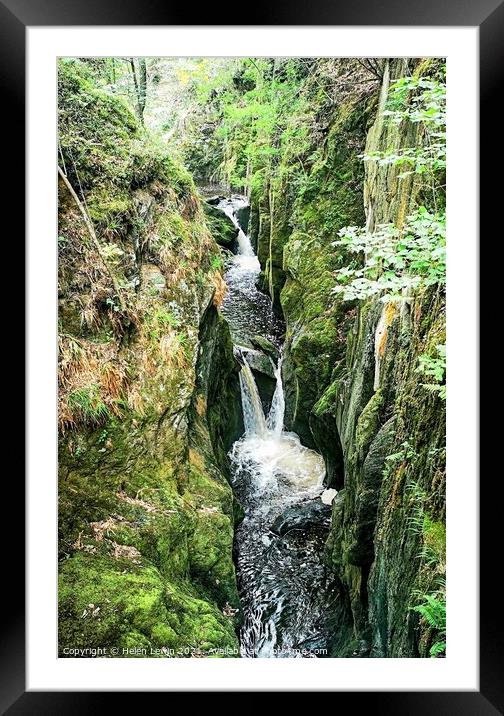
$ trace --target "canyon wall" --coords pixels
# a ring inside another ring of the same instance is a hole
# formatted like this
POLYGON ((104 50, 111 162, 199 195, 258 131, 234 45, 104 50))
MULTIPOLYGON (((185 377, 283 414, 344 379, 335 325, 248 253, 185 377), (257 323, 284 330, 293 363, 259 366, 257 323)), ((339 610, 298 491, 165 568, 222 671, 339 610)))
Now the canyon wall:
POLYGON ((237 646, 235 613, 239 605, 232 554, 233 526, 237 509, 227 478, 225 452, 242 429, 238 377, 228 328, 217 312, 224 291, 220 256, 190 175, 150 139, 121 100, 101 92, 90 82, 82 62, 66 61, 60 64, 59 91, 60 166, 59 205, 59 377, 60 381, 59 502, 60 533, 59 654, 65 657, 69 649, 116 648, 118 656, 191 656, 237 646))
POLYGON ((407 74, 422 78, 436 72, 436 61, 392 60, 384 64, 381 83, 341 92, 340 100, 322 113, 327 94, 313 87, 313 114, 317 119, 320 144, 305 158, 284 153, 278 173, 264 194, 256 200, 255 230, 264 271, 264 283, 283 312, 287 325, 284 368, 288 428, 297 432, 305 443, 325 455, 329 486, 337 489, 326 560, 338 577, 341 596, 332 656, 427 656, 438 637, 436 628, 414 608, 432 598, 435 608, 444 609, 442 591, 445 563, 445 404, 437 392, 428 390, 418 368, 421 357, 432 355, 445 340, 445 303, 441 285, 413 291, 397 302, 384 303, 379 297, 351 302, 334 293, 336 269, 356 265, 356 256, 335 243, 339 230, 348 225, 366 226, 370 232, 383 223, 401 228, 409 212, 422 201, 428 205, 429 193, 422 175, 401 176, 403 169, 395 163, 362 162, 362 152, 396 152, 419 143, 419 125, 407 120, 397 124, 387 120, 388 85, 407 74), (294 194, 284 182, 299 187, 294 194))

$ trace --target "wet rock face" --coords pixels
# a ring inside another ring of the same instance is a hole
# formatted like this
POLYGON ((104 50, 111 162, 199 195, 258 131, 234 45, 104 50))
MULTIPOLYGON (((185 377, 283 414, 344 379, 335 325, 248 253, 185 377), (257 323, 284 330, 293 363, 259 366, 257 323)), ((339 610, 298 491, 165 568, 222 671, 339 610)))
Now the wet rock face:
POLYGON ((356 498, 352 511, 352 524, 347 527, 348 534, 347 538, 348 542, 346 559, 351 564, 365 568, 372 563, 374 556, 374 528, 376 523, 377 511, 386 458, 389 455, 393 440, 394 419, 392 418, 381 427, 372 441, 361 468, 356 493, 356 498))
POLYGON ((226 454, 233 443, 242 435, 244 430, 238 374, 240 367, 233 354, 233 346, 228 326, 213 305, 209 307, 201 323, 199 341, 197 372, 196 398, 193 404, 193 419, 197 420, 204 408, 198 406, 198 395, 206 396, 204 417, 206 417, 210 434, 210 446, 218 457, 219 465, 223 472, 227 474, 228 464, 226 454))
POLYGON ((246 359, 253 372, 261 374, 275 380, 274 366, 270 358, 263 353, 257 350, 243 350, 244 354, 246 355, 246 359))
POLYGON ((249 204, 244 206, 240 206, 237 210, 236 214, 239 225, 243 232, 247 234, 248 232, 251 208, 249 204))

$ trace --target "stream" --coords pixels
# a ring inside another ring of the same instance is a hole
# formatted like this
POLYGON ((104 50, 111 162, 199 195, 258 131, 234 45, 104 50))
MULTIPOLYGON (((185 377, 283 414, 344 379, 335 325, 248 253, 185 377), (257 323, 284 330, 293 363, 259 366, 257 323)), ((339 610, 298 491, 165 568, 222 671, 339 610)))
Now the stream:
POLYGON ((245 432, 233 445, 229 453, 233 490, 244 511, 244 519, 235 530, 235 557, 242 612, 240 646, 242 658, 317 658, 329 656, 331 626, 330 622, 337 596, 335 585, 321 560, 330 520, 330 499, 333 492, 324 490, 325 467, 323 459, 318 453, 303 446, 296 434, 284 430, 285 401, 282 380, 282 349, 283 321, 274 313, 270 298, 256 287, 260 265, 249 238, 239 225, 238 211, 248 204, 244 197, 234 195, 219 202, 218 207, 228 215, 239 229, 236 254, 227 259, 225 277, 228 289, 221 311, 229 324, 236 356, 241 364, 240 383, 245 432), (266 414, 247 356, 256 351, 251 338, 258 335, 269 339, 278 349, 279 358, 272 366, 276 380, 272 402, 266 414))

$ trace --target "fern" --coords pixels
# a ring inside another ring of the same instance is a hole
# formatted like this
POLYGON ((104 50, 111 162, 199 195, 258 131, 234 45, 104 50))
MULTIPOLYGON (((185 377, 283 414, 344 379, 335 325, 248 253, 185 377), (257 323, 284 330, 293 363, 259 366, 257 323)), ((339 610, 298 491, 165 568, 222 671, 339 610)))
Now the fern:
POLYGON ((446 641, 438 641, 434 643, 430 649, 429 653, 431 658, 435 658, 442 655, 446 653, 446 641))
POLYGON ((429 653, 432 659, 438 657, 445 653, 446 649, 446 597, 444 591, 440 591, 430 594, 423 594, 416 592, 415 594, 422 598, 423 602, 410 608, 420 614, 425 623, 436 633, 436 640, 431 647, 429 653))

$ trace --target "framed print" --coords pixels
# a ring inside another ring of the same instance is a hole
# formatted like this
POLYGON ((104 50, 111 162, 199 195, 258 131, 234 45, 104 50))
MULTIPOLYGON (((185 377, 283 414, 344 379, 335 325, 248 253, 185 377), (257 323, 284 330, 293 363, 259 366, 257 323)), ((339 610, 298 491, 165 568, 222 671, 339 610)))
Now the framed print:
MULTIPOLYGON (((27 374, 26 616, 11 610, 5 629, 3 708, 7 714, 67 712, 78 701, 83 712, 95 710, 103 691, 335 691, 380 701, 388 713, 501 713, 503 706, 498 671, 498 610, 479 560, 491 553, 488 534, 497 506, 487 503, 478 479, 478 217, 495 215, 495 186, 478 194, 478 165, 492 157, 497 118, 492 109, 502 71, 503 5, 474 8, 385 6, 331 8, 322 2, 303 9, 258 6, 251 25, 192 25, 154 2, 141 12, 127 4, 37 4, 3 0, 0 5, 9 116, 24 117, 23 85, 26 89, 27 374)), ((24 168, 18 157, 9 171, 12 198, 19 201, 24 168)), ((22 122, 12 130, 24 147, 22 122)))

